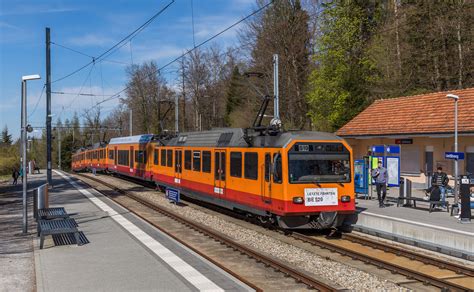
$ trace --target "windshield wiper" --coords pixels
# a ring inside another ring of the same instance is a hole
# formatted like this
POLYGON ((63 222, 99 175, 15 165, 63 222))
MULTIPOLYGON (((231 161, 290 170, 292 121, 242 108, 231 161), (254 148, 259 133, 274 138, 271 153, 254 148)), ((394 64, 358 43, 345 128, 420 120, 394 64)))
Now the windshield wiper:
POLYGON ((313 181, 313 183, 317 185, 317 186, 321 188, 323 186, 321 184, 316 181, 313 181))

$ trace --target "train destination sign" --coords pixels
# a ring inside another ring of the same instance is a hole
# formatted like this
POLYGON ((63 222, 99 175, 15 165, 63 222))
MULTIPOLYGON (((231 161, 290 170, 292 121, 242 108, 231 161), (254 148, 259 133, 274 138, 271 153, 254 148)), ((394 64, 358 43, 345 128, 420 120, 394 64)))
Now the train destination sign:
POLYGON ((305 206, 321 206, 338 205, 338 192, 337 188, 307 188, 303 191, 305 191, 305 206))

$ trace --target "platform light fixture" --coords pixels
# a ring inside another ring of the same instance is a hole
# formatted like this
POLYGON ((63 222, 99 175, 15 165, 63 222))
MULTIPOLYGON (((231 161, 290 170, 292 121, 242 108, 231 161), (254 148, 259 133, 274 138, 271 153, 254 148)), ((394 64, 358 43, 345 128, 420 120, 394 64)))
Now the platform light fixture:
POLYGON ((27 132, 32 132, 32 127, 27 124, 27 89, 26 85, 27 81, 41 79, 40 75, 35 74, 33 75, 28 75, 22 76, 22 85, 21 90, 22 94, 21 113, 21 134, 22 156, 22 177, 23 199, 23 220, 22 233, 27 235, 27 132))
MULTIPOLYGON (((454 118, 455 122, 454 139, 454 151, 458 153, 458 106, 459 96, 457 95, 451 94, 447 94, 446 97, 454 100, 454 118)), ((455 164, 455 186, 454 193, 455 191, 454 198, 454 203, 457 204, 458 202, 458 193, 459 195, 458 188, 458 178, 459 174, 458 173, 458 161, 456 158, 454 162, 455 164)))

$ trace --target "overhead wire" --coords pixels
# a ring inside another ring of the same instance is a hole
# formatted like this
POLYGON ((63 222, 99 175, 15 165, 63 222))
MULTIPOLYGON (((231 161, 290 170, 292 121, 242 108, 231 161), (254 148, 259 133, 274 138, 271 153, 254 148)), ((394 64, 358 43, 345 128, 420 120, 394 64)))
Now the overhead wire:
POLYGON ((59 78, 50 83, 55 83, 65 79, 79 72, 98 61, 108 56, 114 52, 125 44, 126 44, 127 40, 132 39, 142 31, 150 24, 168 8, 176 1, 172 0, 168 4, 161 9, 149 19, 144 23, 132 32, 123 38, 118 42, 110 48, 96 57, 92 57, 91 61, 87 63, 66 75, 59 78))
POLYGON ((41 100, 45 90, 46 86, 46 84, 44 84, 41 92, 39 98, 38 98, 33 110, 28 116, 29 119, 35 112, 41 100))

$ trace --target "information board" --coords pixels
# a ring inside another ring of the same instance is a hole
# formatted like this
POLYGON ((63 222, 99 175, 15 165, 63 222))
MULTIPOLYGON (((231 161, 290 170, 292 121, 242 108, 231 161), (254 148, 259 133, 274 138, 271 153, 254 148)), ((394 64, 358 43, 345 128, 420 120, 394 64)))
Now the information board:
POLYGON ((367 161, 363 159, 361 160, 355 160, 354 165, 355 190, 356 193, 363 194, 368 194, 368 182, 369 178, 368 171, 368 166, 366 162, 367 161))
POLYGON ((400 158, 398 157, 387 157, 386 160, 387 169, 388 177, 388 186, 399 186, 400 178, 400 158))
POLYGON ((177 204, 179 203, 180 199, 180 194, 179 190, 174 189, 170 188, 167 188, 166 191, 166 197, 171 201, 177 204))

